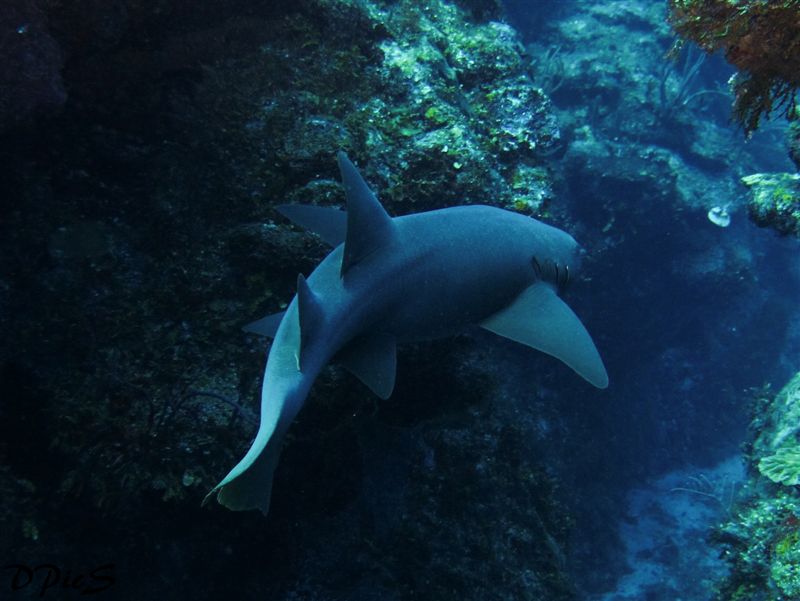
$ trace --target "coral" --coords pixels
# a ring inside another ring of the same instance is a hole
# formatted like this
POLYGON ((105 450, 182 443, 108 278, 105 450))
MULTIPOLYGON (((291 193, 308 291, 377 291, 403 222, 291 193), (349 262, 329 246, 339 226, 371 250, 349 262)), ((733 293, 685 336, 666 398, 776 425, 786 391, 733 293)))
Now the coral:
POLYGON ((669 0, 670 18, 674 29, 683 37, 696 43, 709 53, 722 50, 729 62, 740 70, 731 83, 735 94, 734 116, 747 133, 757 129, 761 117, 776 109, 792 118, 797 115, 794 95, 800 84, 800 2, 796 0, 669 0))
POLYGON ((770 568, 770 575, 776 587, 784 594, 791 598, 800 597, 800 532, 793 530, 775 545, 774 559, 770 568))
POLYGON ((789 486, 800 484, 800 446, 779 449, 775 454, 761 459, 758 464, 758 468, 761 474, 767 477, 774 482, 783 484, 789 486))
POLYGON ((723 556, 731 566, 730 574, 720 584, 719 597, 720 601, 734 599, 761 599, 765 601, 779 601, 800 596, 800 497, 796 486, 800 481, 800 448, 797 435, 798 426, 797 417, 800 407, 800 373, 797 373, 778 394, 770 399, 767 390, 759 393, 754 407, 751 428, 755 438, 752 442, 749 459, 753 475, 757 473, 755 468, 770 480, 753 476, 743 489, 745 493, 735 507, 731 518, 716 531, 714 539, 723 546, 723 556))
POLYGON ((733 519, 722 525, 714 535, 713 539, 723 547, 723 556, 731 566, 731 573, 720 585, 719 601, 736 598, 736 590, 741 598, 758 598, 771 601, 779 601, 782 594, 788 594, 788 589, 795 589, 798 583, 796 566, 798 525, 800 521, 800 501, 795 494, 785 490, 776 494, 762 495, 739 505, 733 519))
POLYGON ((785 449, 797 448, 797 444, 800 440, 800 373, 797 373, 775 396, 767 401, 766 397, 759 403, 760 409, 754 416, 754 427, 757 435, 753 443, 753 454, 754 460, 780 453, 785 449))

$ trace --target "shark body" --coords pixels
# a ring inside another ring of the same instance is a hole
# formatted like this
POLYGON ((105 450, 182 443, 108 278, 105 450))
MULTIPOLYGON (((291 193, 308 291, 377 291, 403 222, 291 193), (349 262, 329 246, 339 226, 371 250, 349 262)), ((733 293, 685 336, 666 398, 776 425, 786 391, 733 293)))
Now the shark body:
POLYGON ((268 513, 273 475, 284 434, 303 405, 316 376, 334 357, 383 399, 391 395, 395 379, 396 347, 399 342, 435 338, 457 333, 472 323, 557 357, 598 388, 609 385, 605 367, 586 329, 557 293, 578 270, 578 244, 567 233, 529 217, 494 207, 475 205, 450 208, 390 218, 346 155, 337 156, 347 199, 347 211, 289 204, 278 210, 294 222, 313 231, 335 247, 307 279, 299 275, 297 293, 284 313, 268 316, 245 329, 274 338, 265 368, 259 432, 247 454, 206 497, 206 502, 216 494, 219 503, 233 510, 258 509, 268 513))

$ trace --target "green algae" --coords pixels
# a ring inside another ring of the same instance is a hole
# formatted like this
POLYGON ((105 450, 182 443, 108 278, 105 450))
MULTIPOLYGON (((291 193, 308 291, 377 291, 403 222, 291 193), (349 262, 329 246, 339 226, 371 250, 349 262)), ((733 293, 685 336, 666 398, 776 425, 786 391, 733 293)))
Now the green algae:
POLYGON ((748 203, 749 214, 755 223, 763 227, 771 227, 781 234, 800 237, 800 175, 788 173, 759 173, 742 178, 742 182, 750 189, 751 197, 748 203))
POLYGON ((730 574, 720 583, 718 600, 759 598, 768 601, 782 601, 800 595, 800 496, 796 485, 800 482, 800 439, 797 419, 800 414, 800 373, 797 373, 779 393, 771 397, 767 392, 758 396, 752 427, 754 434, 749 459, 754 475, 745 486, 740 502, 734 507, 733 518, 718 528, 713 538, 723 546, 723 556, 731 567, 730 574))

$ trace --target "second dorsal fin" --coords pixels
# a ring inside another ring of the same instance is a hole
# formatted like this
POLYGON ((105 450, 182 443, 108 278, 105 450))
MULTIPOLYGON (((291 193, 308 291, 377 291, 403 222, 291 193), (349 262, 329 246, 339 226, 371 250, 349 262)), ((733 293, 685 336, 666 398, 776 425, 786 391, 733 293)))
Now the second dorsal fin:
POLYGON ((350 268, 379 248, 387 244, 394 238, 396 226, 345 153, 339 152, 337 156, 345 191, 347 206, 347 224, 341 271, 342 278, 350 268))

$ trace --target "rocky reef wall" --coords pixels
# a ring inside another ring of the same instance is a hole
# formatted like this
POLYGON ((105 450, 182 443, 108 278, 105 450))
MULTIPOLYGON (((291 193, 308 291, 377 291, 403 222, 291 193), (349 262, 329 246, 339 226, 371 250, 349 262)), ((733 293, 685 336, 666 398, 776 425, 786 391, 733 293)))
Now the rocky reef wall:
MULTIPOLYGON (((241 334, 240 325, 286 306, 298 272, 309 272, 326 251, 319 241, 278 218, 271 207, 289 201, 341 206, 343 195, 335 169, 335 150, 347 150, 393 214, 479 201, 541 215, 551 201, 551 178, 543 159, 558 148, 561 136, 546 95, 533 85, 522 45, 495 2, 379 2, 307 0, 296 2, 53 2, 21 3, 4 16, 3 67, 24 79, 5 93, 0 109, 0 181, 7 196, 0 209, 0 327, 6 344, 0 355, 0 492, 0 548, 14 550, 10 562, 34 566, 45 561, 70 574, 112 573, 116 598, 289 598, 410 599, 573 598, 563 550, 571 523, 568 509, 560 505, 557 480, 534 456, 522 425, 503 418, 513 408, 494 394, 498 379, 471 338, 410 348, 400 357, 399 386, 392 400, 378 408, 368 391, 333 367, 321 378, 284 451, 270 517, 199 509, 200 500, 244 451, 255 429, 265 342, 241 334)), ((43 583, 38 574, 26 591, 37 595, 43 583)))

